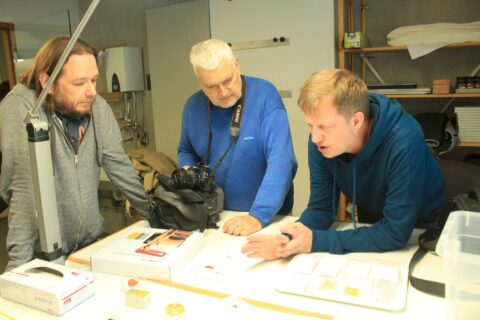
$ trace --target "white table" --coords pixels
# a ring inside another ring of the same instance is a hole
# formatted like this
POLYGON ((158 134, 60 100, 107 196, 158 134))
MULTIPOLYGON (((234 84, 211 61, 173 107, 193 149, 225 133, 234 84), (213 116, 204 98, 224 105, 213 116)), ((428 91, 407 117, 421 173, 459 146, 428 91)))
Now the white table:
MULTIPOLYGON (((246 313, 250 319, 297 319, 302 316, 315 318, 336 319, 446 319, 446 301, 420 292, 409 286, 406 308, 399 312, 391 312, 278 292, 274 289, 276 281, 281 281, 278 271, 287 265, 289 259, 261 262, 254 264, 245 263, 237 272, 223 279, 214 279, 203 276, 199 271, 201 267, 228 253, 237 255, 246 238, 224 234, 221 229, 205 231, 205 246, 192 260, 182 273, 171 282, 152 281, 148 282, 152 293, 152 302, 149 308, 145 310, 137 309, 124 306, 122 293, 119 288, 122 277, 96 273, 96 295, 64 315, 62 319, 77 319, 78 315, 90 315, 88 319, 125 319, 143 315, 161 315, 166 304, 176 302, 185 304, 189 313, 203 316, 224 318, 224 312, 231 311, 232 301, 241 307, 235 309, 230 318, 245 318, 246 313)), ((148 226, 147 221, 140 221, 71 255, 67 261, 67 266, 86 270, 90 269, 89 260, 91 255, 103 247, 113 239, 135 228, 148 226)), ((350 255, 370 256, 407 265, 416 248, 417 238, 421 230, 416 229, 405 249, 387 253, 355 253, 350 255)), ((0 310, 16 319, 49 319, 53 316, 0 298, 0 310)), ((441 258, 428 254, 417 267, 414 274, 419 277, 435 280, 443 279, 441 258)), ((279 226, 296 220, 296 216, 279 217, 260 233, 278 233, 279 226)), ((229 212, 222 212, 220 226, 230 217, 237 213, 229 212)), ((339 224, 337 229, 350 228, 350 224, 339 224)))

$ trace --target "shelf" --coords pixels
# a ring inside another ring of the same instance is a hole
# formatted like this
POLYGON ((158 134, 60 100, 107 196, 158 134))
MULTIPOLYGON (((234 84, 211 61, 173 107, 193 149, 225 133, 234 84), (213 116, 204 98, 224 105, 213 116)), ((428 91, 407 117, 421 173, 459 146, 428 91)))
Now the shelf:
POLYGON ((124 97, 124 93, 120 92, 103 92, 101 93, 97 93, 101 96, 108 102, 118 102, 122 101, 124 97))
POLYGON ((478 98, 480 97, 480 93, 472 93, 462 94, 452 93, 450 94, 385 94, 390 98, 400 99, 405 98, 424 98, 428 99, 437 98, 478 98))
MULTIPOLYGON (((406 46, 386 46, 385 47, 381 47, 359 48, 348 48, 350 49, 340 48, 341 51, 345 53, 357 54, 368 53, 382 53, 399 52, 408 50, 406 46)), ((457 48, 468 47, 480 47, 480 42, 465 42, 463 43, 456 43, 447 45, 439 49, 457 48)))
POLYGON ((466 141, 462 141, 457 144, 457 147, 480 147, 480 142, 472 142, 466 141))

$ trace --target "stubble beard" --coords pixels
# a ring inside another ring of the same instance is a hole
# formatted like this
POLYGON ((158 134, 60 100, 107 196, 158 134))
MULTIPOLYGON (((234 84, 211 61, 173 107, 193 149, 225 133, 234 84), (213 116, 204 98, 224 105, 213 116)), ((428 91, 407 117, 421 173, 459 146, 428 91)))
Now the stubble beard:
POLYGON ((91 108, 95 100, 95 98, 94 98, 90 101, 89 102, 90 104, 88 109, 84 110, 77 110, 79 109, 75 106, 79 103, 77 102, 67 102, 63 95, 59 94, 54 95, 55 107, 60 110, 63 114, 70 118, 75 119, 77 119, 84 115, 85 115, 91 112, 91 108))

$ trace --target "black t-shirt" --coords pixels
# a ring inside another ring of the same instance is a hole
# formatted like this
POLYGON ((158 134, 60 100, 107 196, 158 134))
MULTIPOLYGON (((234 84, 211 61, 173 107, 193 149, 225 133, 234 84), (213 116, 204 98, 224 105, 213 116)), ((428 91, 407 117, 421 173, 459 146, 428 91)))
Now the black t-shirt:
POLYGON ((84 115, 78 118, 70 118, 65 115, 58 110, 54 112, 61 121, 66 135, 76 154, 77 153, 84 136, 84 133, 88 124, 89 119, 88 115, 84 115))

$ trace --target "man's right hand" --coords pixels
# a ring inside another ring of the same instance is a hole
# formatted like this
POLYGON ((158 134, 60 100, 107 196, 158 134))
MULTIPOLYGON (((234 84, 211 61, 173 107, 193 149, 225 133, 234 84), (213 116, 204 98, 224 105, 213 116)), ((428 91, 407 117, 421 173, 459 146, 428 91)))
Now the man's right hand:
POLYGON ((303 224, 299 222, 294 222, 280 228, 280 232, 291 235, 292 238, 286 245, 277 247, 277 255, 281 257, 286 257, 290 256, 294 254, 305 253, 311 252, 313 235, 312 230, 307 227, 303 224))
POLYGON ((311 252, 312 244, 312 231, 301 223, 295 222, 280 228, 281 234, 277 235, 255 234, 247 237, 247 244, 244 245, 241 250, 249 257, 254 258, 263 258, 266 260, 273 260, 278 258, 282 258, 301 253, 307 253, 311 252), (287 234, 291 236, 291 240, 290 238, 287 234))

